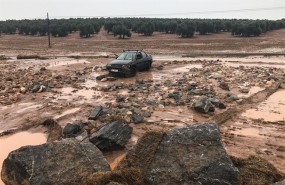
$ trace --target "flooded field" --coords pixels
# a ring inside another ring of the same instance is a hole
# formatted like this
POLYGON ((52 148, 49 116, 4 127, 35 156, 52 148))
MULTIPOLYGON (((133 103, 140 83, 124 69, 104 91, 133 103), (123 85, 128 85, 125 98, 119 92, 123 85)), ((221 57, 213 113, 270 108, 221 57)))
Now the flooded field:
MULTIPOLYGON (((153 68, 147 72, 140 72, 134 77, 127 78, 119 76, 108 80, 96 80, 97 76, 109 74, 102 69, 113 58, 80 59, 60 58, 40 61, 36 60, 27 60, 21 61, 13 59, 3 62, 3 73, 7 76, 2 81, 4 85, 0 95, 0 128, 1 132, 14 129, 17 133, 0 137, 0 148, 6 148, 2 156, 2 162, 9 152, 25 145, 34 145, 44 143, 47 137, 44 131, 40 129, 37 133, 28 133, 32 129, 41 126, 46 119, 51 118, 57 121, 62 128, 68 124, 78 120, 88 121, 88 128, 83 128, 95 132, 97 127, 105 121, 98 120, 87 120, 91 112, 96 106, 103 106, 108 115, 104 119, 113 119, 114 115, 118 115, 133 128, 133 132, 125 150, 103 153, 113 170, 123 158, 127 151, 135 145, 140 137, 148 131, 161 130, 168 130, 174 128, 179 128, 196 123, 208 122, 214 116, 224 112, 230 108, 238 107, 241 102, 259 92, 266 91, 268 87, 276 83, 276 79, 281 80, 284 73, 284 57, 210 58, 194 58, 159 56, 154 58, 153 68), (196 101, 203 96, 210 97, 215 111, 204 113, 199 112, 193 108, 196 101), (143 115, 142 123, 133 123, 132 117, 133 113, 143 115), (39 89, 32 91, 38 85, 39 89)), ((269 97, 265 97, 261 103, 251 104, 235 117, 223 123, 220 127, 224 144, 228 153, 235 156, 245 157, 251 154, 258 154, 269 160, 280 170, 285 172, 285 155, 279 150, 285 142, 283 134, 285 114, 284 89, 280 89, 269 97)))

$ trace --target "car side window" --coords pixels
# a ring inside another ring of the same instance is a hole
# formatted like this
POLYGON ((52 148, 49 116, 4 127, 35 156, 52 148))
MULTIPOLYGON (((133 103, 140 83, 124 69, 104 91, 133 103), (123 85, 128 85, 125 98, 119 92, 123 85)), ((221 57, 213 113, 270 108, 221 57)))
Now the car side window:
POLYGON ((139 59, 143 58, 142 54, 143 53, 139 52, 137 54, 137 59, 139 59))
POLYGON ((141 52, 142 56, 142 58, 146 58, 146 56, 147 56, 145 52, 141 52))

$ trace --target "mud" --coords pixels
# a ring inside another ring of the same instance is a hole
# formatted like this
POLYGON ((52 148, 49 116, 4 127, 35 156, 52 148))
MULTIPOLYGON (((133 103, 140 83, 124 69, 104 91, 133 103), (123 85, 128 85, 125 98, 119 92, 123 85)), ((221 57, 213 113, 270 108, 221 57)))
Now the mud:
MULTIPOLYGON (((0 157, 0 170, 1 172, 2 164, 5 158, 7 158, 8 154, 12 151, 17 149, 23 146, 30 145, 37 145, 42 144, 46 142, 47 138, 46 134, 40 133, 23 132, 19 132, 12 135, 1 137, 0 138, 0 146, 1 150, 0 157)), ((0 185, 4 185, 4 184, 0 179, 0 185)))
MULTIPOLYGON (((101 39, 104 45, 96 44, 103 51, 89 49, 85 51, 80 51, 76 48, 71 48, 67 51, 61 51, 56 47, 51 49, 46 53, 39 50, 38 53, 50 56, 48 60, 29 59, 19 60, 15 59, 15 51, 22 52, 20 48, 6 49, 2 51, 11 55, 12 60, 2 60, 0 66, 1 74, 0 105, 0 132, 10 131, 21 133, 37 127, 47 118, 54 118, 62 128, 68 123, 78 120, 86 120, 94 106, 110 104, 115 108, 121 105, 115 100, 118 94, 128 97, 123 103, 129 103, 138 110, 144 109, 150 112, 150 116, 144 118, 144 122, 140 124, 129 123, 133 128, 133 134, 125 150, 104 154, 113 169, 117 166, 118 162, 124 158, 125 154, 129 149, 134 147, 137 142, 146 131, 155 131, 181 127, 198 122, 205 122, 213 119, 220 124, 223 140, 227 150, 232 155, 241 157, 253 154, 260 155, 271 162, 280 170, 284 172, 285 157, 283 149, 284 137, 284 101, 281 97, 285 93, 282 89, 277 91, 275 84, 283 79, 285 65, 283 56, 275 57, 268 57, 258 56, 241 58, 237 57, 222 58, 214 57, 182 57, 182 53, 186 53, 193 47, 203 50, 207 43, 194 43, 181 39, 177 43, 179 49, 192 46, 178 52, 169 52, 167 48, 159 48, 150 47, 150 51, 161 55, 155 55, 152 69, 148 72, 140 72, 133 78, 116 77, 115 81, 104 81, 96 80, 97 76, 108 73, 101 68, 112 60, 115 53, 119 53, 122 43, 105 34, 101 39), (192 105, 197 98, 211 90, 211 96, 220 100, 226 105, 226 109, 216 109, 214 113, 202 114, 193 110, 192 105), (35 81, 47 86, 46 91, 32 93, 30 89, 35 81), (197 84, 199 90, 196 95, 191 94, 187 88, 192 84, 197 84), (131 91, 130 87, 143 79, 146 85, 139 86, 136 90, 131 91), (231 91, 226 91, 218 86, 222 82, 228 83, 231 91), (168 96, 176 91, 181 94, 178 101, 168 96), (239 100, 228 100, 228 93, 233 93, 238 96, 239 100), (249 93, 241 93, 240 90, 245 87, 249 89, 249 93), (146 105, 147 100, 157 103, 159 105, 146 105), (278 80, 268 80, 269 75, 275 76, 278 80), (106 43, 105 36, 113 41, 106 43), (120 88, 112 88, 119 84, 120 88), (106 46, 112 47, 106 51, 106 46), (159 104, 162 100, 166 104, 159 104), (56 57, 63 54, 65 57, 56 57), (77 54, 80 58, 76 59, 77 54), (175 53, 172 57, 171 53, 175 53)), ((211 40, 213 46, 220 48, 224 44, 217 40, 211 40)), ((141 44, 145 44, 146 37, 135 37, 141 44)), ((91 121, 90 125, 94 127, 102 123, 99 121, 91 121)), ((125 120, 129 120, 129 115, 123 115, 125 120)), ((166 35, 155 35, 162 38, 170 36, 166 35)), ((65 49, 71 46, 69 42, 65 49)), ((47 132, 40 129, 41 133, 47 132)), ((38 41, 34 41, 36 46, 38 41)), ((3 137, 11 137, 7 135, 3 137)))

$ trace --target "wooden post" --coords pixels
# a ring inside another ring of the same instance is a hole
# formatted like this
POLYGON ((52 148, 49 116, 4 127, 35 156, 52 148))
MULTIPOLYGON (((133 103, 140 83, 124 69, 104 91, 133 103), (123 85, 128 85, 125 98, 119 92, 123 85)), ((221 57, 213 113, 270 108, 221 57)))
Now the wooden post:
POLYGON ((48 31, 47 29, 48 33, 47 32, 48 35, 48 47, 51 48, 50 35, 50 24, 49 15, 47 12, 47 23, 48 29, 47 27, 48 31))

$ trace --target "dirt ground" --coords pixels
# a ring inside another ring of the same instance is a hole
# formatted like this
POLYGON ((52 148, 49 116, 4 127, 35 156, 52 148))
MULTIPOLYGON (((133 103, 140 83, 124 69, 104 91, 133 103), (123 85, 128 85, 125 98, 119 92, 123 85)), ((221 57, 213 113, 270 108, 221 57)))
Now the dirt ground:
MULTIPOLYGON (((199 122, 210 121, 214 118, 231 109, 238 109, 229 118, 220 123, 221 136, 227 151, 230 155, 245 158, 252 154, 259 155, 269 161, 279 170, 285 173, 285 98, 285 89, 276 88, 269 93, 270 89, 284 79, 285 71, 285 56, 252 56, 240 58, 226 57, 202 57, 188 58, 181 55, 194 52, 285 52, 285 29, 268 33, 260 37, 246 38, 233 37, 228 33, 203 36, 198 35, 191 39, 181 39, 174 35, 155 33, 153 37, 147 37, 134 34, 131 39, 122 40, 115 38, 103 31, 89 39, 80 39, 78 33, 74 33, 65 38, 52 38, 53 45, 51 49, 46 48, 46 38, 40 37, 1 35, 0 40, 0 53, 12 58, 0 61, 0 135, 4 135, 7 130, 14 132, 30 131, 34 133, 47 133, 46 129, 39 125, 47 118, 55 118, 62 127, 76 120, 86 120, 94 107, 100 105, 105 106, 110 103, 115 107, 120 107, 120 103, 116 102, 116 96, 121 95, 128 97, 124 103, 130 103, 135 107, 144 111, 149 111, 151 115, 145 117, 144 122, 139 124, 129 123, 133 128, 133 134, 125 150, 116 152, 104 153, 113 169, 116 164, 146 131, 175 128, 199 122), (152 69, 147 72, 140 72, 135 77, 127 78, 119 77, 114 81, 104 81, 96 80, 96 76, 107 73, 101 68, 114 59, 111 54, 119 52, 127 48, 142 48, 153 55, 154 61, 152 69), (199 91, 207 92, 211 90, 211 95, 225 103, 227 109, 216 109, 214 113, 204 114, 194 111, 192 105, 200 95, 199 91), (32 59, 16 60, 17 54, 37 54, 51 57, 46 60, 32 59), (44 91, 31 92, 31 88, 36 83, 44 83, 48 88, 44 91), (102 55, 106 57, 84 58, 76 59, 67 57, 71 55, 102 55), (199 92, 190 95, 187 89, 191 84, 198 84, 199 92), (177 91, 182 94, 178 103, 168 95, 177 91), (230 87, 229 91, 219 87, 222 82, 227 83, 230 87), (166 104, 153 106, 148 102, 161 102, 163 100, 166 104), (239 99, 231 100, 229 93, 235 94, 239 99), (249 91, 245 93, 240 92, 245 88, 249 91), (138 84, 143 79, 145 84, 138 84), (134 86, 139 88, 131 91, 134 86)), ((90 122, 95 127, 100 124, 100 120, 90 122)), ((124 118, 129 119, 128 115, 124 118)))
POLYGON ((233 37, 230 32, 225 32, 208 35, 201 35, 197 34, 192 38, 181 38, 174 34, 156 33, 150 37, 133 33, 131 39, 119 39, 103 30, 89 39, 83 39, 79 37, 79 33, 73 33, 63 38, 53 37, 51 38, 52 48, 48 49, 48 42, 47 37, 41 37, 14 35, 2 35, 0 38, 0 53, 9 54, 32 54, 49 55, 72 54, 85 54, 104 53, 109 52, 114 53, 118 53, 125 49, 131 49, 135 48, 140 49, 144 49, 153 54, 165 54, 176 55, 194 53, 205 53, 218 52, 224 53, 247 52, 259 52, 264 53, 281 52, 285 52, 285 29, 278 30, 269 32, 259 37, 233 37))

